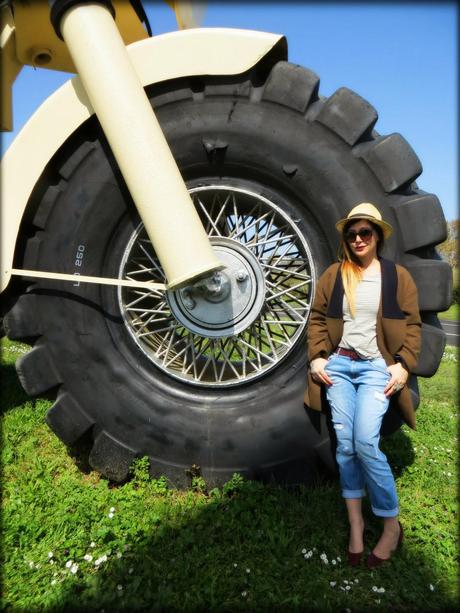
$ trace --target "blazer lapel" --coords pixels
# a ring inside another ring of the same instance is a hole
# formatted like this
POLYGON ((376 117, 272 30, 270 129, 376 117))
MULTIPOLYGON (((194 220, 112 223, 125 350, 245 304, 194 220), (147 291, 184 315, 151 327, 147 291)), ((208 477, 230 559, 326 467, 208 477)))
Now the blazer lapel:
POLYGON ((333 289, 327 310, 326 317, 334 319, 343 319, 343 301, 344 291, 342 279, 341 274, 341 265, 337 269, 336 277, 333 289))
POLYGON ((380 258, 382 285, 381 293, 382 309, 382 317, 389 319, 405 319, 405 316, 397 301, 397 294, 398 280, 396 266, 393 262, 384 258, 380 258))

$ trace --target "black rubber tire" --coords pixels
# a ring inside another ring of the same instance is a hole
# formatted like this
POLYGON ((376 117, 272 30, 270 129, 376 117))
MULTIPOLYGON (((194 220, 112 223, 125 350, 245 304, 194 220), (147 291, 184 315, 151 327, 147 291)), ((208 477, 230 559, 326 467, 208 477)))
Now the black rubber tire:
MULTIPOLYGON (((47 422, 64 443, 72 446, 84 437, 91 438, 90 465, 112 480, 124 481, 134 457, 149 455, 152 476, 166 475, 176 486, 188 485, 191 466, 196 464, 210 486, 222 484, 236 471, 249 478, 274 479, 283 483, 311 483, 322 466, 335 470, 326 416, 309 411, 302 404, 307 356, 302 339, 277 369, 261 379, 223 390, 201 389, 176 380, 155 368, 134 344, 120 315, 115 288, 85 284, 78 287, 52 281, 41 280, 12 286, 18 298, 4 319, 9 338, 30 341, 35 347, 16 364, 24 390, 33 396, 52 390, 57 399, 47 416, 47 422)), ((437 197, 420 192, 413 181, 422 172, 417 156, 399 134, 381 137, 372 130, 378 114, 366 101, 344 87, 327 100, 318 98, 319 78, 309 70, 280 61, 265 75, 259 68, 236 78, 183 79, 151 87, 148 92, 184 178, 192 185, 209 181, 232 181, 268 195, 282 206, 308 240, 319 275, 335 257, 338 244, 334 222, 359 201, 373 201, 397 230, 386 246, 386 255, 408 266, 420 290, 420 305, 426 318, 420 374, 428 377, 436 371, 446 342, 435 313, 447 307, 450 301, 449 270, 437 257, 433 246, 445 239, 445 222, 437 197)), ((21 234, 26 238, 17 255, 16 266, 74 273, 77 250, 84 248, 84 274, 117 276, 126 240, 139 219, 96 121, 92 119, 56 154, 33 193, 21 234)), ((401 423, 396 413, 390 409, 382 432, 393 432, 401 423)), ((418 405, 417 377, 412 377, 413 398, 418 405)))

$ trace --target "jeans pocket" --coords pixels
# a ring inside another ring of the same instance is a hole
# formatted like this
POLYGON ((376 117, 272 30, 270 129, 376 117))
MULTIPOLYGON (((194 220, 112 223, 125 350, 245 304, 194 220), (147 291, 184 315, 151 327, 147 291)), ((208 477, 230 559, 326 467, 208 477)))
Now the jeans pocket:
POLYGON ((339 357, 338 354, 334 353, 333 353, 328 357, 328 361, 324 369, 327 373, 327 371, 330 366, 332 362, 334 362, 337 357, 339 357))
POLYGON ((384 359, 382 358, 375 358, 371 361, 374 368, 379 371, 390 377, 391 376, 388 370, 387 369, 387 365, 384 359))
POLYGON ((391 373, 387 370, 387 366, 384 360, 382 359, 375 359, 371 361, 373 369, 381 375, 383 375, 385 382, 385 384, 389 381, 391 377, 391 373))

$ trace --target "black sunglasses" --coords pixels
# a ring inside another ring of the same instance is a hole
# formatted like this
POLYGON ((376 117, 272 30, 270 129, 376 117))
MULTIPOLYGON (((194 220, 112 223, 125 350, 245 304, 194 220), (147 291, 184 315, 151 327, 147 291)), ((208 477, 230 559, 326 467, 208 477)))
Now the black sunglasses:
POLYGON ((366 227, 362 227, 356 231, 354 230, 348 230, 345 234, 345 238, 347 242, 354 242, 358 236, 364 240, 368 240, 372 237, 373 231, 371 228, 366 227))

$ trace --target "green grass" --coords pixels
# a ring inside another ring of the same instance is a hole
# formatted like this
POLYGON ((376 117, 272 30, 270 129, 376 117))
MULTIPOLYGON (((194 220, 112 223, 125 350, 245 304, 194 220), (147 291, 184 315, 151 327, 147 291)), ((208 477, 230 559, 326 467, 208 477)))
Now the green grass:
MULTIPOLYGON (((2 376, 3 386, 3 608, 7 611, 111 611, 115 610, 172 611, 389 611, 439 611, 452 609, 458 604, 457 481, 457 351, 448 347, 436 377, 420 381, 422 400, 418 413, 418 428, 415 432, 404 427, 382 443, 396 475, 405 535, 403 549, 386 565, 371 572, 364 567, 353 570, 346 566, 347 522, 337 482, 324 482, 313 488, 292 491, 235 478, 222 488, 206 492, 205 484, 197 478, 192 489, 183 493, 169 488, 165 479, 148 480, 146 460, 137 461, 131 482, 115 487, 92 471, 81 472, 76 462, 43 422, 50 401, 27 399, 17 384, 13 363, 24 347, 4 340, 2 376), (302 550, 313 553, 305 559, 302 550), (328 565, 319 556, 325 553, 328 565)), ((371 514, 365 498, 367 551, 379 537, 380 524, 371 514)))
POLYGON ((438 314, 439 319, 446 320, 460 321, 460 305, 458 304, 452 304, 448 310, 443 312, 439 313, 438 314))
MULTIPOLYGON (((460 321, 460 304, 455 303, 450 306, 450 308, 446 311, 438 313, 439 319, 453 320, 460 321)), ((455 267, 452 269, 453 279, 453 287, 458 289, 460 285, 460 271, 459 267, 455 267)))

